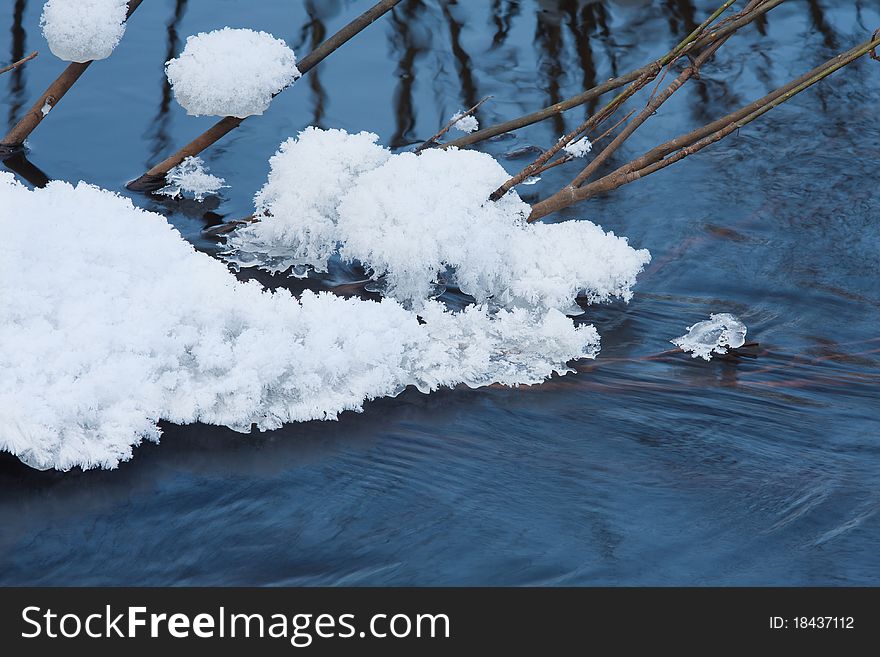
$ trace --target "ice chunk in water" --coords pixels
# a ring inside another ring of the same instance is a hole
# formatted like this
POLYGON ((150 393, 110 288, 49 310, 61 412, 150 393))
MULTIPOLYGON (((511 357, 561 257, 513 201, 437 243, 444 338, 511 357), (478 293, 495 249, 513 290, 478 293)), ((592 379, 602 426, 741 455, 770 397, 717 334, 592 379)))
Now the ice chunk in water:
POLYGON ((713 354, 726 354, 729 348, 738 348, 744 344, 747 328, 744 323, 735 316, 729 313, 710 314, 709 319, 697 323, 689 327, 687 334, 670 341, 686 352, 690 352, 693 358, 701 357, 706 360, 711 360, 713 354))
POLYGON ((211 174, 206 170, 204 162, 200 157, 187 157, 178 165, 170 170, 167 176, 168 184, 157 193, 177 198, 185 193, 191 193, 195 199, 201 201, 205 195, 214 194, 222 188, 227 186, 224 179, 211 174))

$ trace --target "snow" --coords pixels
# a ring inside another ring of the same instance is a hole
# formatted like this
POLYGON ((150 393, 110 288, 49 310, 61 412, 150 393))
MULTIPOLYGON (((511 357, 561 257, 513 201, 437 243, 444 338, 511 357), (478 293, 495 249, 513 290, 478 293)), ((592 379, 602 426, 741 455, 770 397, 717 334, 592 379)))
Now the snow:
POLYGON ((489 154, 453 149, 394 154, 376 144, 377 136, 365 132, 354 136, 339 130, 324 131, 309 127, 296 138, 286 141, 272 159, 268 181, 256 198, 256 211, 262 220, 235 231, 228 240, 229 251, 224 257, 237 266, 257 266, 276 273, 294 267, 294 274, 303 274, 303 264, 323 269, 328 258, 337 252, 344 260, 363 264, 388 296, 416 309, 435 293, 436 283, 442 276, 481 303, 489 302, 493 307, 568 310, 579 294, 594 303, 618 297, 629 301, 636 277, 650 258, 648 251, 632 249, 625 240, 587 221, 570 221, 554 224, 526 224, 530 208, 513 190, 493 204, 487 197, 510 175, 489 154))
POLYGON ((728 313, 710 314, 710 318, 687 327, 687 334, 670 341, 686 352, 690 352, 693 358, 699 357, 710 361, 713 353, 725 355, 729 348, 738 348, 744 344, 747 331, 746 325, 737 317, 728 313))
POLYGON ((213 175, 207 172, 204 162, 200 157, 187 157, 178 165, 170 170, 166 177, 169 184, 157 193, 174 197, 179 197, 187 193, 192 194, 195 199, 201 201, 206 195, 215 194, 222 188, 227 187, 224 179, 213 175))
POLYGON ((44 35, 53 54, 62 60, 74 62, 84 62, 108 58, 122 38, 126 26, 127 0, 48 0, 43 7, 40 23, 44 35))
POLYGON ((229 262, 241 267, 258 266, 273 273, 282 272, 292 268, 293 273, 305 275, 305 265, 319 271, 326 270, 327 260, 336 250, 339 237, 337 207, 342 190, 349 189, 358 177, 382 164, 391 156, 390 152, 376 144, 376 135, 365 132, 350 134, 341 130, 321 130, 310 127, 301 133, 299 139, 288 138, 271 159, 268 181, 255 197, 256 214, 264 216, 264 220, 239 229, 228 238, 229 253, 224 256, 229 262), (265 220, 266 212, 273 215, 273 220, 265 220))
POLYGON ((471 133, 479 129, 479 124, 477 119, 472 115, 465 116, 464 111, 459 111, 450 118, 450 121, 454 121, 453 128, 465 133, 471 133))
MULTIPOLYGON (((222 262, 196 251, 160 215, 135 208, 128 199, 83 183, 51 182, 45 189, 30 190, 0 171, 0 226, 10 258, 0 259, 0 447, 35 468, 112 468, 132 457, 132 448, 144 439, 159 440, 158 422, 223 424, 239 431, 274 429, 287 422, 335 419, 343 410, 361 411, 366 400, 396 394, 411 384, 426 393, 441 386, 538 383, 554 372, 566 372, 569 359, 595 356, 600 340, 592 326, 576 326, 558 310, 536 312, 522 309, 492 313, 476 305, 454 314, 434 300, 423 304, 419 316, 389 298, 380 303, 307 292, 298 300, 285 291, 267 292, 254 282, 239 283, 222 262)), ((349 147, 370 152, 370 140, 349 135, 349 147)))
POLYGON ((199 116, 203 115, 244 117, 261 114, 269 107, 272 97, 300 77, 294 53, 284 42, 265 32, 225 27, 223 29, 188 37, 184 50, 178 57, 166 63, 166 73, 177 100, 190 115, 199 116))
POLYGON ((570 143, 563 147, 563 151, 575 157, 583 157, 592 150, 592 144, 586 136, 570 143))

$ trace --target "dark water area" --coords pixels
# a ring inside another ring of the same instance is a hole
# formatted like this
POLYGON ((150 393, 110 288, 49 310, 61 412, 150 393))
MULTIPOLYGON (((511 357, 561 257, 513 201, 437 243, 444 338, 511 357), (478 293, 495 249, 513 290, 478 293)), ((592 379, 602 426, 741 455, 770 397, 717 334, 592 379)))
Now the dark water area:
MULTIPOLYGON (((484 584, 567 585, 880 585, 880 267, 880 64, 866 58, 710 148, 664 171, 551 218, 587 218, 653 252, 631 303, 590 308, 587 316, 603 337, 602 353, 572 374, 535 387, 446 390, 427 396, 411 390, 334 422, 293 425, 265 434, 244 435, 210 426, 165 426, 161 445, 144 444, 116 471, 35 472, 8 455, 0 455, 0 583, 121 585, 484 584), (670 351, 669 340, 713 311, 738 314, 762 349, 756 360, 703 362, 670 351)), ((370 5, 372 1, 143 1, 113 57, 94 64, 28 141, 30 159, 51 178, 87 181, 131 196, 136 204, 163 213, 196 247, 214 253, 220 246, 201 232, 207 225, 249 214, 278 143, 309 125, 374 131, 384 144, 403 149, 431 136, 451 114, 491 94, 477 115, 484 126, 545 106, 664 54, 720 3, 716 0, 404 0, 394 13, 364 32, 203 156, 230 187, 201 205, 127 193, 123 185, 214 122, 186 116, 164 84, 163 63, 182 49, 186 35, 227 26, 263 29, 289 41, 300 56, 370 5)), ((696 80, 674 96, 613 158, 616 164, 751 101, 868 37, 880 24, 880 4, 874 0, 791 0, 730 40, 696 80)), ((0 0, 0 62, 39 50, 41 56, 0 79, 0 123, 9 127, 64 67, 50 54, 38 28, 41 1, 0 0)), ((530 159, 503 157, 529 146, 547 147, 594 108, 576 108, 563 117, 481 145, 514 173, 530 159)), ((574 177, 580 167, 575 163, 553 169, 521 193, 529 202, 544 198, 574 177)))

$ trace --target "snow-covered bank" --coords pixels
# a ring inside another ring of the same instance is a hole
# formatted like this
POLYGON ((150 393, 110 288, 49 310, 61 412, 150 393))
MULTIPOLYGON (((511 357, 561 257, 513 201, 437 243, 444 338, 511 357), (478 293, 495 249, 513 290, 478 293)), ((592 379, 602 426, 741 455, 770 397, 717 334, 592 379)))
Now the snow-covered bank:
MULTIPOLYGON (((423 303, 418 315, 390 299, 379 303, 306 293, 299 301, 284 291, 270 294, 255 283, 240 283, 219 261, 195 251, 162 216, 135 208, 127 199, 85 184, 51 183, 46 189, 30 191, 6 173, 0 173, 0 221, 7 257, 0 260, 0 447, 36 468, 113 467, 132 456, 132 448, 143 439, 159 439, 156 421, 217 423, 242 431, 276 428, 285 422, 334 418, 344 410, 360 410, 365 400, 395 394, 411 384, 426 392, 441 386, 536 383, 555 372, 565 372, 567 360, 596 355, 599 338, 593 327, 575 325, 559 311, 516 309, 492 314, 477 306, 455 315, 433 300, 423 303)), ((313 193, 307 180, 300 193, 313 193)))

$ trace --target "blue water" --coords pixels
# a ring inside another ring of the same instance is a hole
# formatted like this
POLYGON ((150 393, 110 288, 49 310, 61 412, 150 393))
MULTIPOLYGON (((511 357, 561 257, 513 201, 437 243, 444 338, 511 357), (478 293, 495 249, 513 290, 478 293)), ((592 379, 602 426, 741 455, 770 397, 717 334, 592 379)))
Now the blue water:
MULTIPOLYGON (((415 391, 366 405, 365 413, 246 437, 214 426, 166 426, 161 444, 140 446, 132 461, 111 472, 36 473, 7 455, 0 456, 0 584, 138 585, 460 584, 791 585, 880 584, 880 192, 876 178, 880 144, 880 63, 863 60, 700 154, 651 177, 562 214, 594 220, 654 254, 631 302, 589 310, 604 340, 601 355, 574 374, 526 389, 446 390, 426 397, 415 391), (743 318, 762 350, 757 360, 707 363, 668 353, 668 340, 711 312, 733 312, 743 318)), ((129 194, 140 205, 162 212, 201 250, 217 250, 202 228, 247 214, 278 143, 309 124, 375 132, 398 149, 431 136, 451 113, 492 94, 478 116, 484 126, 547 105, 662 54, 714 8, 718 0, 458 0, 404 0, 400 7, 338 52, 204 156, 231 187, 200 206, 129 194)), ((161 66, 189 34, 229 25, 267 30, 290 41, 301 54, 370 5, 369 1, 144 0, 114 56, 94 64, 29 140, 31 161, 53 178, 87 181, 125 193, 123 184, 213 123, 187 116, 167 95, 161 66)), ((873 0, 791 0, 727 43, 699 79, 681 91, 613 159, 617 163, 764 94, 880 28, 880 5, 873 0)), ((41 50, 19 73, 0 76, 0 123, 12 124, 64 66, 50 55, 38 28, 40 1, 0 0, 0 61, 41 50)), ((527 145, 547 146, 585 115, 581 109, 482 146, 515 172, 529 160, 502 157, 527 145)), ((544 197, 576 175, 575 164, 552 170, 523 194, 529 201, 544 197)))

